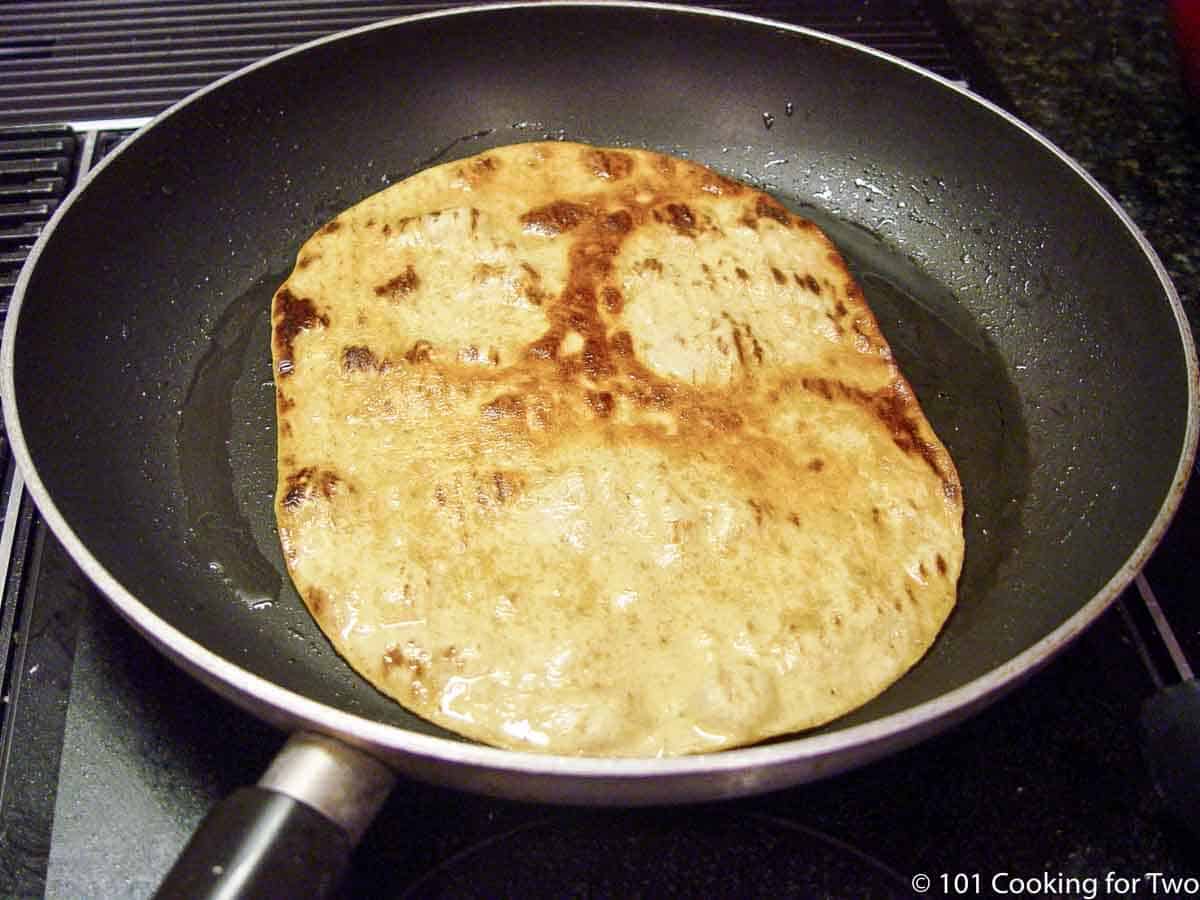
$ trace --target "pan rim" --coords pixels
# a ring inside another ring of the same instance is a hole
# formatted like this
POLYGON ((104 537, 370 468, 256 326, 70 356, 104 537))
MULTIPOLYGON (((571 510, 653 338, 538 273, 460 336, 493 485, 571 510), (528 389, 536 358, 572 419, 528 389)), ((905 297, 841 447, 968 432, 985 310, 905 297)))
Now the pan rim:
MULTIPOLYGON (((909 734, 916 738, 973 712, 1038 669, 1088 627, 1134 579, 1165 534, 1182 499, 1195 460, 1200 429, 1197 352, 1186 313, 1162 261, 1127 212, 1079 163, 1026 123, 958 83, 874 48, 808 28, 739 13, 667 3, 556 0, 473 5, 390 19, 313 40, 259 60, 200 89, 148 121, 120 148, 93 169, 58 209, 38 239, 17 281, 0 348, 0 387, 4 419, 20 476, 47 524, 92 583, 141 634, 183 668, 230 700, 270 720, 330 734, 388 758, 422 757, 466 768, 532 776, 612 780, 670 779, 816 764, 861 747, 876 747, 909 734), (863 52, 927 78, 996 114, 1049 151, 1100 197, 1130 233, 1151 264, 1176 321, 1187 371, 1188 410, 1180 457, 1170 487, 1151 524, 1127 560, 1089 601, 1045 637, 994 669, 938 697, 863 724, 814 735, 801 734, 775 743, 726 750, 713 754, 661 759, 558 756, 502 749, 408 730, 328 706, 245 670, 159 617, 123 586, 89 550, 59 510, 39 474, 25 441, 15 389, 15 350, 26 289, 46 243, 88 185, 145 132, 229 82, 295 54, 362 33, 427 20, 519 9, 533 10, 564 7, 636 9, 728 19, 788 31, 863 52)), ((745 793, 777 787, 768 775, 735 790, 745 793)), ((819 769, 821 777, 856 764, 848 758, 839 766, 819 769)))

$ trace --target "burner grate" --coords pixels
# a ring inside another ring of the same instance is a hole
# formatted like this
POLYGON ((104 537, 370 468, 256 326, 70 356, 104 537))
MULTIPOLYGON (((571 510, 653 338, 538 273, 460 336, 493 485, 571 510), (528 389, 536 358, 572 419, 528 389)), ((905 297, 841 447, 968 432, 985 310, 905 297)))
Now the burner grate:
MULTIPOLYGON (((266 56, 318 37, 398 16, 468 5, 464 0, 437 3, 389 2, 331 4, 318 0, 211 0, 204 2, 149 3, 132 0, 99 4, 87 1, 0 3, 0 123, 64 121, 82 123, 151 116, 214 80, 266 56)), ((965 78, 927 12, 928 3, 830 0, 773 1, 765 4, 740 2, 696 4, 763 16, 810 27, 871 45, 958 81, 965 78)))
MULTIPOLYGON (((22 128, 0 126, 0 324, 6 317, 18 275, 37 238, 69 188, 75 167, 78 143, 75 133, 66 126, 22 128)), ((33 505, 24 493, 22 478, 15 466, 6 431, 0 421, 0 471, 3 485, 0 494, 0 679, 0 754, 7 759, 9 724, 23 654, 20 623, 20 596, 34 519, 33 505)), ((0 803, 4 795, 4 777, 0 771, 0 803)))
MULTIPOLYGON (((76 166, 79 142, 74 131, 65 125, 27 128, 0 126, 0 324, 6 317, 18 275, 40 233, 68 191, 76 166)), ((24 494, 20 473, 16 470, 7 435, 0 422, 0 473, 4 473, 0 498, 0 660, 0 737, 5 736, 8 713, 12 710, 13 676, 20 666, 21 646, 19 597, 34 516, 32 504, 24 494)))
POLYGON ((67 191, 75 165, 77 142, 74 131, 66 126, 48 126, 37 128, 0 126, 0 320, 6 313, 20 269, 42 229, 67 191))

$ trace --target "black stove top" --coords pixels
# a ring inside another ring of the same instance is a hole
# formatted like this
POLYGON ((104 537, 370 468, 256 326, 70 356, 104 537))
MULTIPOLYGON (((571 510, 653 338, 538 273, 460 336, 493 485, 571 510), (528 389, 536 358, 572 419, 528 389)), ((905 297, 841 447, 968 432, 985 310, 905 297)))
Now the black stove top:
MULTIPOLYGON (((832 779, 760 797, 679 809, 596 811, 500 801, 402 781, 363 841, 343 892, 345 896, 744 896, 892 897, 922 895, 1167 896, 1199 892, 1197 839, 1167 815, 1140 759, 1135 730, 1139 707, 1172 668, 1134 589, 1035 677, 973 719, 908 751, 832 779)), ((234 788, 256 781, 284 737, 216 697, 161 658, 107 606, 36 517, 4 447, 4 529, 0 549, 9 551, 0 627, 4 647, 3 728, 0 736, 0 893, 6 896, 135 897, 149 895, 207 809, 234 788)), ((71 113, 85 127, 29 126, 39 115, 7 101, 0 88, 0 122, 23 124, 0 127, 0 301, 6 302, 24 249, 78 172, 122 137, 129 122, 110 128, 91 119, 146 115, 175 97, 88 100, 71 113)), ((874 43, 1007 101, 941 3, 763 3, 730 7, 813 25, 874 43)), ((1200 658, 1200 611, 1188 599, 1200 510, 1195 483, 1175 524, 1145 573, 1192 661, 1200 658)), ((276 19, 299 8, 320 11, 324 30, 347 26, 345 9, 376 18, 389 12, 334 4, 267 4, 276 19)), ((253 30, 261 20, 241 18, 241 35, 254 55, 270 51, 253 30)), ((175 93, 192 87, 177 80, 155 90, 175 93)), ((282 46, 298 41, 281 28, 272 40, 282 46)), ((221 74, 197 64, 196 79, 221 74)), ((60 40, 111 40, 63 33, 60 40)))

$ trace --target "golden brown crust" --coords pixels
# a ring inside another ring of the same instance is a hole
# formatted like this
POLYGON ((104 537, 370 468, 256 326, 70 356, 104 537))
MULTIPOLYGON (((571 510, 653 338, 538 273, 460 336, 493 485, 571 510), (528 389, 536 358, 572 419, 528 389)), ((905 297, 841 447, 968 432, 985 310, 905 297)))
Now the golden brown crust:
POLYGON ((334 644, 364 676, 414 711, 462 734, 505 746, 560 753, 655 755, 719 749, 820 724, 881 692, 924 653, 951 609, 962 560, 961 491, 953 463, 922 413, 842 257, 817 228, 761 193, 690 162, 644 151, 548 143, 510 146, 422 172, 347 211, 313 235, 272 303, 280 462, 277 514, 288 569, 310 609, 334 644))

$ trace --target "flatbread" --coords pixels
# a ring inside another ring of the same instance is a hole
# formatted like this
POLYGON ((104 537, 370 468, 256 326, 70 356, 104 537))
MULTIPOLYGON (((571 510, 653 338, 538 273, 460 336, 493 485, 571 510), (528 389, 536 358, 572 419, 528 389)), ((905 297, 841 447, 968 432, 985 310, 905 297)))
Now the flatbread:
POLYGON ((820 230, 767 195, 694 163, 647 151, 553 142, 507 146, 422 171, 338 215, 302 246, 293 273, 274 295, 272 348, 277 389, 279 479, 276 512, 286 563, 303 601, 337 650, 378 689, 446 729, 490 744, 559 754, 656 756, 718 750, 816 726, 853 709, 884 690, 924 654, 952 609, 963 556, 961 488, 953 463, 927 421, 842 258, 820 230))

